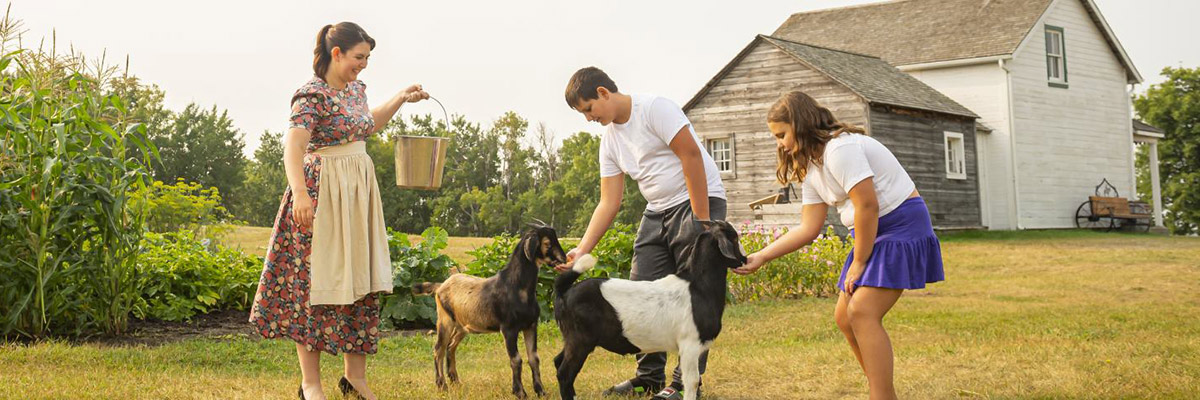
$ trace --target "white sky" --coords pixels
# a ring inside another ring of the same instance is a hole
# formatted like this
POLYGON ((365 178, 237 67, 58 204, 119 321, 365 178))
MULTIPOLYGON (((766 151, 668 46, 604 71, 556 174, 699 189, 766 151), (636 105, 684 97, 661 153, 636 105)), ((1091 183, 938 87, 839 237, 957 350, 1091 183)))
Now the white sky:
MULTIPOLYGON (((92 57, 107 49, 109 60, 131 59, 131 73, 166 90, 166 107, 179 112, 190 102, 226 110, 245 136, 247 154, 252 154, 263 130, 282 131, 286 126, 291 93, 311 76, 311 53, 317 32, 323 24, 347 20, 361 24, 378 42, 369 67, 359 77, 367 83, 370 102, 375 105, 411 83, 421 83, 452 112, 486 125, 510 109, 530 120, 532 127, 542 121, 561 138, 581 130, 600 132, 599 124, 590 124, 563 103, 565 82, 577 68, 593 64, 607 71, 623 92, 648 92, 670 97, 682 105, 758 33, 769 34, 793 12, 875 2, 871 0, 652 1, 648 0, 573 1, 459 1, 381 2, 212 0, 201 2, 158 1, 16 0, 11 4, 13 16, 25 23, 27 45, 56 31, 60 49, 69 44, 92 57)), ((1200 14, 1200 0, 1095 0, 1146 81, 1138 90, 1162 80, 1159 73, 1164 66, 1200 67, 1200 29, 1194 19, 1200 14)), ((434 102, 406 105, 401 114, 440 112, 434 102)))

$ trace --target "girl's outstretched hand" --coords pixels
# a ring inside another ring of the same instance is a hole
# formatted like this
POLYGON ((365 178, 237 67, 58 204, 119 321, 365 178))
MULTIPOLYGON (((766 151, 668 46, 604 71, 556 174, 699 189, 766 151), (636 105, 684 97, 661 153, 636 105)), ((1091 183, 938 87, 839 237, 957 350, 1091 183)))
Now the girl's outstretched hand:
POLYGON ((748 275, 756 272, 760 268, 761 268, 766 261, 764 258, 757 253, 753 253, 749 255, 748 254, 746 263, 742 266, 733 270, 734 273, 741 275, 748 275))

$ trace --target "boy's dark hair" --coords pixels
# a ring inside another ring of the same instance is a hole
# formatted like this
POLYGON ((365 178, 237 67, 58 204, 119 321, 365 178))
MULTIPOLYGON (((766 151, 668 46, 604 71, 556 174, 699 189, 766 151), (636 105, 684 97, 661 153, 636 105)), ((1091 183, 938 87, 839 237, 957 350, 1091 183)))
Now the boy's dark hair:
POLYGON ((574 108, 583 102, 589 100, 593 100, 598 98, 597 88, 602 87, 606 88, 609 92, 618 93, 618 88, 611 78, 603 71, 598 68, 590 66, 580 69, 574 73, 570 79, 566 88, 565 97, 567 104, 572 108, 574 108))

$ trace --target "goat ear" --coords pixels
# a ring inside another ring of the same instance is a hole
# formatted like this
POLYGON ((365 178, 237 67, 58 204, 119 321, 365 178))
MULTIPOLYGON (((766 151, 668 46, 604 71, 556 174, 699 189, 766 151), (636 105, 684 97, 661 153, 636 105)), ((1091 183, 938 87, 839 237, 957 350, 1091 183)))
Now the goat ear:
POLYGON ((537 253, 540 242, 539 238, 540 236, 536 232, 532 232, 524 237, 521 243, 526 259, 532 261, 536 260, 537 253))
POLYGON ((731 260, 740 260, 744 258, 743 254, 740 248, 740 244, 735 240, 737 239, 736 235, 730 235, 724 231, 715 233, 719 248, 722 255, 731 260), (734 236, 731 240, 730 236, 734 236))

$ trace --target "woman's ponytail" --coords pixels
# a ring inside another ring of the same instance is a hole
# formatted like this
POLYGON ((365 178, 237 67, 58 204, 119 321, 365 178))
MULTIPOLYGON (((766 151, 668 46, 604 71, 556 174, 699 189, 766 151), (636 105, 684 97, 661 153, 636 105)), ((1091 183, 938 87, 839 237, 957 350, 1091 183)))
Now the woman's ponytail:
POLYGON ((316 77, 324 78, 332 61, 332 56, 328 37, 329 31, 335 27, 330 24, 324 26, 319 32, 316 39, 316 43, 314 51, 313 69, 316 77))

